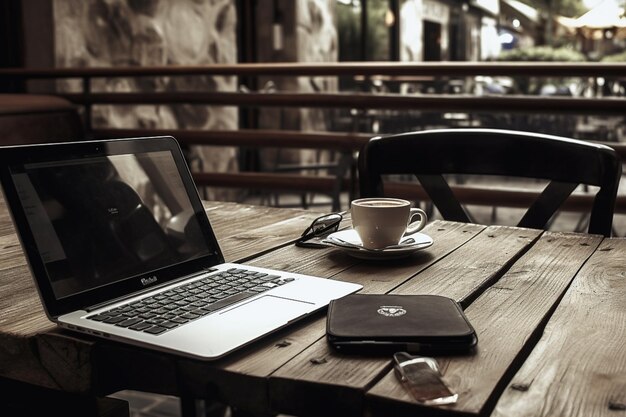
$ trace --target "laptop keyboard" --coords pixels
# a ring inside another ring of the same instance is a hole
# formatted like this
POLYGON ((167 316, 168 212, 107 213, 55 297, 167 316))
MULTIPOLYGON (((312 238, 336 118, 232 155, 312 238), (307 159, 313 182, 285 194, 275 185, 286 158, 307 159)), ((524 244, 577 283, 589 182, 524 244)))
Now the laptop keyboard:
POLYGON ((236 268, 232 268, 198 280, 143 299, 138 301, 86 317, 89 319, 147 333, 158 335, 191 321, 268 290, 295 280, 291 277, 283 278, 277 275, 236 268))

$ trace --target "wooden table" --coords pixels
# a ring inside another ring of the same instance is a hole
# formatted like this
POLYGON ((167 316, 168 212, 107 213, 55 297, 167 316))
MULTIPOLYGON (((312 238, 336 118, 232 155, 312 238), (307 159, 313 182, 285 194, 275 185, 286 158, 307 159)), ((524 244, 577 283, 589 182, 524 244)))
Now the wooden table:
POLYGON ((459 300, 479 336, 478 349, 471 355, 438 358, 444 377, 460 396, 455 406, 426 407, 416 404, 394 377, 389 357, 342 356, 329 350, 325 338, 325 314, 319 314, 260 341, 215 363, 192 360, 59 330, 44 315, 4 205, 0 211, 0 375, 11 395, 16 398, 32 385, 70 393, 70 404, 81 404, 80 399, 105 396, 118 390, 131 389, 222 401, 240 410, 262 415, 276 412, 306 416, 410 416, 422 415, 505 416, 626 416, 626 240, 579 234, 566 234, 507 227, 432 221, 424 231, 434 238, 435 245, 406 259, 391 261, 359 261, 336 249, 305 249, 290 244, 318 213, 302 210, 247 206, 230 203, 207 203, 207 211, 229 261, 245 259, 251 264, 295 271, 364 284, 363 293, 440 294, 459 300))

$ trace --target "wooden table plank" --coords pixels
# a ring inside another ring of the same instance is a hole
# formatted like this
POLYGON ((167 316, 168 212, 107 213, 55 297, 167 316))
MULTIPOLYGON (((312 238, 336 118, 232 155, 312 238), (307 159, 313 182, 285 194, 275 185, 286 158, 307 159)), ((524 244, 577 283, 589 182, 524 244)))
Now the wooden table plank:
MULTIPOLYGON (((244 261, 252 256, 256 257, 271 250, 276 249, 286 244, 291 245, 319 214, 312 212, 294 212, 292 217, 273 222, 267 225, 258 227, 220 240, 220 246, 223 250, 225 259, 236 260, 240 262, 244 261)), ((272 268, 278 269, 275 264, 272 268)))
POLYGON ((0 294, 11 294, 10 297, 0 297, 0 328, 2 333, 14 334, 20 338, 25 337, 31 334, 50 330, 56 327, 46 317, 35 287, 20 243, 16 234, 3 198, 0 193, 0 273, 2 277, 0 281, 0 294))
MULTIPOLYGON (((300 407, 303 402, 310 414, 322 414, 331 413, 342 414, 362 401, 360 389, 354 389, 370 382, 376 375, 389 366, 388 360, 373 358, 369 361, 363 362, 363 358, 350 359, 336 354, 328 349, 323 331, 316 343, 288 364, 277 371, 270 379, 270 392, 273 410, 288 413, 300 407), (333 391, 332 402, 327 401, 329 389, 333 391), (328 385, 318 384, 326 381, 328 385)), ((363 261, 339 274, 335 278, 364 284, 363 293, 387 293, 420 272, 424 273, 440 260, 478 234, 484 226, 454 224, 447 222, 437 221, 430 224, 424 232, 434 237, 435 244, 431 248, 405 260, 374 262, 363 261)), ((338 250, 334 250, 335 262, 339 262, 345 254, 338 250)), ((319 325, 325 331, 325 317, 319 325)))
POLYGON ((479 234, 470 242, 462 246, 448 257, 444 262, 438 262, 415 279, 410 281, 393 291, 398 294, 434 294, 443 295, 457 300, 465 308, 489 286, 499 279, 508 269, 533 243, 541 234, 540 230, 514 228, 502 226, 490 226, 479 234))
MULTIPOLYGON (((278 248, 286 244, 292 249, 303 250, 295 247, 291 244, 320 213, 307 210, 274 208, 226 203, 205 203, 209 219, 214 227, 226 260, 235 261, 269 250, 278 248), (251 228, 252 223, 255 227, 251 228)), ((224 397, 218 392, 233 386, 239 388, 238 384, 212 384, 211 381, 218 381, 229 376, 215 370, 215 363, 209 363, 172 357, 161 355, 158 360, 165 361, 162 366, 166 369, 175 368, 177 376, 175 380, 185 380, 182 389, 187 396, 193 394, 200 398, 224 397)), ((111 375, 108 380, 125 380, 136 388, 159 392, 170 392, 174 387, 159 385, 151 380, 148 387, 131 372, 126 372, 127 366, 123 369, 109 368, 105 370, 111 375)), ((149 362, 150 352, 130 349, 124 355, 127 365, 138 362, 149 362)), ((246 357, 250 349, 243 349, 227 357, 223 363, 235 362, 237 357, 246 357)), ((106 355, 111 358, 118 356, 120 346, 107 346, 106 355)), ((266 338, 258 343, 266 343, 273 354, 274 339, 266 338)), ((245 364, 254 364, 253 360, 245 359, 245 364)), ((254 395, 244 396, 254 402, 254 395)), ((269 263, 269 267, 277 268, 277 264, 269 263)), ((232 395, 241 396, 241 390, 232 395)), ((266 255, 269 259, 276 255, 266 255)), ((259 264, 259 262, 247 262, 251 264, 259 264)), ((276 252, 281 253, 280 249, 276 252)))
MULTIPOLYGON (((262 349, 270 356, 275 355, 277 347, 287 351, 297 349, 299 337, 297 326, 306 326, 307 321, 289 328, 289 347, 284 346, 285 331, 265 338, 247 349, 241 349, 220 362, 202 363, 201 361, 187 360, 170 355, 159 355, 159 360, 164 362, 159 366, 169 370, 174 367, 177 375, 175 380, 184 381, 183 387, 159 386, 156 378, 149 380, 147 385, 135 373, 127 371, 134 364, 152 361, 151 352, 147 350, 128 349, 121 355, 119 349, 125 349, 123 345, 108 344, 101 351, 102 357, 114 358, 120 356, 125 358, 123 367, 111 366, 103 370, 111 384, 123 381, 138 389, 160 392, 171 392, 172 389, 183 390, 186 396, 194 395, 200 398, 226 398, 234 396, 242 398, 240 381, 230 384, 226 382, 233 378, 231 372, 224 373, 219 364, 241 363, 248 367, 258 366, 257 362, 249 356, 251 349, 257 350, 262 349)), ((247 206, 229 203, 215 203, 209 207, 208 214, 218 233, 222 233, 221 245, 226 259, 232 261, 269 249, 273 249, 288 244, 287 247, 248 263, 276 268, 280 266, 277 259, 285 259, 285 253, 296 252, 300 255, 291 255, 292 259, 302 259, 300 254, 308 253, 310 258, 318 258, 314 251, 295 247, 292 243, 319 213, 294 209, 285 210, 268 207, 247 206), (262 226, 250 230, 250 223, 262 226), (233 230, 241 234, 230 234, 233 230), (211 208, 216 208, 213 214, 211 208)), ((267 403, 264 390, 249 389, 250 395, 242 396, 246 401, 267 403), (261 393, 262 400, 256 400, 257 393, 261 393)), ((258 360, 263 364, 268 363, 268 356, 257 355, 258 360)), ((238 369, 245 375, 246 369, 238 369)), ((309 345, 305 338, 303 344, 309 345)), ((306 331, 302 335, 310 333, 306 331)))
POLYGON ((509 384, 497 405, 493 415, 498 417, 509 416, 601 416, 614 417, 626 415, 626 317, 626 239, 606 239, 579 273, 549 322, 540 341, 524 364, 509 384))
MULTIPOLYGON (((192 362, 183 363, 182 377, 189 383, 198 382, 194 389, 200 392, 217 392, 220 399, 239 408, 266 414, 271 411, 267 396, 267 379, 270 375, 310 346, 322 339, 325 334, 325 315, 322 313, 304 322, 291 325, 288 331, 269 336, 254 344, 254 348, 233 353, 217 367, 211 366, 204 367, 192 362), (264 392, 264 396, 241 395, 242 390, 252 393, 264 392), (206 386, 207 380, 220 382, 211 387, 206 386)), ((369 262, 356 259, 336 249, 317 249, 299 248, 291 245, 251 261, 253 265, 277 268, 324 277, 361 283, 373 291, 388 291, 411 277, 418 271, 425 268, 439 258, 445 256, 484 228, 483 226, 436 221, 429 225, 424 231, 434 236, 437 244, 410 259, 391 262, 369 262), (377 273, 370 273, 374 267, 377 273)))
POLYGON ((478 333, 479 345, 474 355, 439 358, 445 377, 461 397, 454 407, 428 408, 417 406, 395 379, 388 358, 339 355, 329 350, 325 338, 325 312, 321 312, 215 362, 205 362, 76 334, 56 328, 43 313, 17 240, 0 202, 0 292, 12 296, 0 298, 0 376, 67 391, 102 395, 120 389, 136 389, 168 394, 214 398, 231 404, 240 410, 262 413, 278 412, 299 415, 354 415, 365 411, 369 417, 415 415, 497 415, 614 415, 624 411, 626 384, 626 354, 622 339, 626 336, 624 260, 626 240, 606 239, 594 254, 602 237, 574 234, 546 233, 536 230, 432 221, 425 231, 435 239, 435 245, 406 259, 390 261, 365 261, 353 258, 337 248, 308 249, 295 247, 293 241, 319 213, 216 202, 204 204, 228 260, 233 261, 271 250, 246 263, 364 284, 364 293, 430 293, 450 296, 461 302, 478 333))
MULTIPOLYGON (((32 280, 26 261, 5 211, 0 223, 0 230, 7 230, 7 235, 0 234, 0 275, 0 294, 11 294, 10 297, 0 297, 0 349, 1 354, 0 375, 10 377, 41 386, 53 388, 63 388, 75 392, 82 391, 94 381, 93 370, 86 366, 85 357, 98 354, 92 351, 95 340, 97 346, 114 346, 114 350, 123 348, 123 344, 103 341, 84 335, 77 337, 74 333, 60 329, 46 317, 32 280), (68 346, 65 351, 55 346, 68 346)), ((217 236, 225 241, 223 252, 227 260, 234 260, 289 243, 302 232, 319 213, 304 210, 263 207, 217 202, 204 202, 217 236), (249 232, 250 224, 263 225, 263 233, 249 232), (235 238, 238 233, 245 233, 242 239, 235 238)), ((124 380, 122 376, 131 368, 128 361, 124 370, 120 364, 109 363, 105 361, 102 366, 107 372, 116 370, 120 380, 114 383, 120 387, 124 380)), ((137 349, 136 363, 151 362, 143 357, 154 353, 146 349, 137 349)), ((145 386, 159 392, 158 378, 152 378, 145 382, 145 386)), ((94 389, 104 391, 115 377, 110 377, 94 389)), ((172 387, 167 382, 159 388, 164 392, 169 392, 172 387)), ((176 358, 166 355, 165 361, 175 362, 176 358)), ((174 370, 176 365, 170 364, 174 370)))
POLYGON ((0 298, 0 333, 13 335, 19 338, 28 336, 53 329, 55 325, 49 321, 44 312, 25 260, 21 252, 14 251, 12 259, 2 262, 0 285, 0 294, 11 294, 0 298))
POLYGON ((205 209, 221 248, 226 261, 231 262, 252 256, 256 253, 276 247, 299 236, 312 221, 322 214, 314 211, 299 209, 289 209, 273 207, 248 205, 228 202, 213 202, 203 201, 205 209))
MULTIPOLYGON (((484 282, 489 282, 492 277, 500 277, 499 272, 506 267, 530 246, 540 232, 528 230, 520 238, 520 230, 502 227, 478 228, 472 225, 465 225, 462 233, 449 233, 457 240, 445 246, 443 238, 435 237, 435 242, 442 246, 439 253, 428 263, 417 269, 414 264, 406 276, 401 271, 402 266, 386 265, 380 272, 380 276, 372 273, 372 266, 368 266, 368 272, 362 271, 361 275, 378 277, 378 281, 371 285, 365 280, 363 293, 438 294, 454 297, 456 288, 462 297, 482 289, 484 282), (483 249, 495 241, 501 249, 495 253, 483 249), (381 286, 381 281, 387 283, 386 287, 381 286), (444 271, 456 271, 451 274, 444 271), (462 277, 457 273, 463 271, 462 277), (415 278, 410 278, 419 272, 415 278)), ((325 338, 321 338, 310 348, 275 373, 270 380, 270 393, 275 411, 294 413, 305 403, 310 415, 343 415, 363 406, 365 391, 392 368, 389 357, 369 358, 358 355, 351 356, 334 352, 329 348, 325 338)), ((426 233, 435 228, 442 234, 451 224, 435 224, 426 233)), ((352 282, 359 278, 353 277, 352 282)))
POLYGON ((219 240, 278 222, 293 217, 304 214, 314 218, 322 214, 312 210, 307 210, 295 208, 283 208, 226 202, 216 201, 203 201, 205 210, 218 239, 219 240))
MULTIPOLYGON (((288 210, 274 208, 239 205, 234 203, 206 202, 210 218, 217 218, 214 227, 217 235, 222 236, 224 257, 231 261, 274 248, 289 242, 299 235, 319 213, 296 209, 288 210), (266 225, 257 231, 249 231, 249 226, 253 219, 255 224, 266 225), (214 209, 221 214, 212 213, 214 209)), ((4 277, 0 282, 0 293, 13 295, 9 297, 0 297, 0 328, 2 332, 16 333, 23 337, 48 331, 56 327, 46 317, 32 280, 27 264, 17 237, 13 232, 0 238, 0 263, 1 267, 0 272, 4 277)))
MULTIPOLYGON (((528 354, 537 341, 546 322, 578 271, 602 240, 599 236, 553 233, 544 233, 540 239, 512 266, 510 270, 465 310, 478 335, 478 347, 473 355, 438 359, 445 378, 459 395, 459 402, 453 406, 444 406, 440 409, 463 415, 481 415, 490 411, 499 395, 519 364, 528 354)), ((438 409, 428 409, 418 406, 397 381, 393 373, 389 373, 368 393, 367 408, 372 415, 410 416, 417 412, 436 413, 438 409)))
POLYGON ((15 233, 14 228, 11 217, 8 211, 6 203, 4 199, 4 196, 2 192, 0 192, 0 236, 12 235, 15 233))

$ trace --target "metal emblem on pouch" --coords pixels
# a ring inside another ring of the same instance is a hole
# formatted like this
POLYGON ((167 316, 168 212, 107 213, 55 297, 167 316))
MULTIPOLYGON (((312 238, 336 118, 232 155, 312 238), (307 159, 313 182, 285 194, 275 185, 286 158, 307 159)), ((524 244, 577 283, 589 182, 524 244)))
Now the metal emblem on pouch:
POLYGON ((377 310, 378 314, 389 317, 398 317, 404 315, 407 311, 401 306, 379 306, 381 307, 377 310))

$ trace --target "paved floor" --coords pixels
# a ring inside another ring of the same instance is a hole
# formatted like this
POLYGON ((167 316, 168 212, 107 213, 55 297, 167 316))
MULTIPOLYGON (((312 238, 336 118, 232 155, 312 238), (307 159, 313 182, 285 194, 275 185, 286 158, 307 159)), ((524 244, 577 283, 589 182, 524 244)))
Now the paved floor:
POLYGON ((153 394, 136 391, 121 391, 110 396, 125 400, 129 402, 130 412, 131 417, 177 417, 181 415, 180 410, 180 400, 176 397, 153 394))

